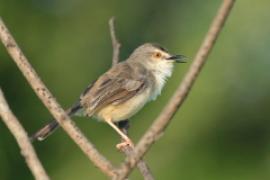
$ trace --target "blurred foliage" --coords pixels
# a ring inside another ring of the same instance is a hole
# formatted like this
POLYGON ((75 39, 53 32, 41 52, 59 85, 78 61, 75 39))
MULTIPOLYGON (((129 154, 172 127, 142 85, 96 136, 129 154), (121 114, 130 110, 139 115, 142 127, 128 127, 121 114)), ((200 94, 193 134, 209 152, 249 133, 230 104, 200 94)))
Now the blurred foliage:
MULTIPOLYGON (((268 0, 255 1, 246 0, 237 2, 215 47, 210 56, 209 60, 181 110, 176 115, 164 136, 152 148, 146 159, 157 179, 220 180, 241 180, 270 179, 269 167, 270 163, 270 79, 270 55, 269 51, 270 41, 269 8, 270 4, 268 0)), ((64 107, 71 105, 86 86, 109 68, 111 64, 111 43, 108 28, 108 21, 111 16, 115 16, 117 20, 117 34, 122 44, 121 59, 126 59, 135 47, 145 42, 157 42, 167 47, 170 51, 184 54, 192 59, 198 48, 221 1, 179 0, 120 1, 54 0, 0 0, 0 14, 34 67, 48 87, 64 107)), ((51 177, 56 180, 89 179, 107 179, 104 175, 92 165, 79 149, 62 130, 58 130, 55 134, 42 143, 35 143, 35 147, 40 158, 51 177)), ((33 133, 50 119, 50 115, 28 85, 2 45, 0 49, 0 85, 4 92, 12 109, 29 133, 33 133)), ((33 179, 27 168, 14 139, 4 124, 0 123, 0 180, 33 179)), ((131 120, 130 136, 137 141, 162 109, 181 80, 190 63, 178 65, 159 99, 149 104, 131 120)), ((83 118, 74 118, 89 139, 95 143, 98 149, 117 165, 125 157, 114 149, 119 139, 118 135, 106 124, 83 118)), ((132 175, 132 179, 142 179, 136 170, 132 175)))

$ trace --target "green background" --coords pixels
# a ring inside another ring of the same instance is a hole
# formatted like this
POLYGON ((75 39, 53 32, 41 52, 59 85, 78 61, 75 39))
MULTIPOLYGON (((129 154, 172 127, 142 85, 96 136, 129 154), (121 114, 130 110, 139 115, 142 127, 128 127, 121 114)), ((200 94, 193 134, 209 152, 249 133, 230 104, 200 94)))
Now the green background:
MULTIPOLYGON (((238 0, 202 72, 185 103, 177 113, 164 135, 151 149, 145 158, 149 164, 156 179, 215 180, 263 180, 270 179, 270 77, 270 13, 268 0, 238 0)), ((72 104, 87 85, 110 67, 112 50, 108 27, 108 21, 111 16, 115 16, 117 20, 116 24, 117 34, 122 44, 121 59, 127 58, 134 48, 145 42, 157 42, 168 48, 171 52, 184 54, 190 59, 188 63, 177 65, 162 94, 156 101, 150 103, 131 120, 130 136, 137 142, 168 101, 190 65, 217 10, 222 1, 180 0, 119 1, 55 0, 0 0, 0 14, 25 54, 44 82, 64 108, 72 104)), ((107 179, 86 157, 62 130, 58 131, 44 142, 38 142, 34 144, 38 155, 52 179, 56 180, 91 179, 107 179)), ((48 121, 52 117, 34 93, 1 44, 0 49, 0 84, 13 111, 30 134, 34 132, 48 121)), ((34 179, 21 156, 17 144, 5 125, 0 121, 0 180, 34 179)), ((74 118, 86 136, 117 166, 125 157, 115 149, 115 144, 119 141, 119 137, 108 125, 86 118, 74 118)), ((143 179, 136 169, 130 179, 143 179)))

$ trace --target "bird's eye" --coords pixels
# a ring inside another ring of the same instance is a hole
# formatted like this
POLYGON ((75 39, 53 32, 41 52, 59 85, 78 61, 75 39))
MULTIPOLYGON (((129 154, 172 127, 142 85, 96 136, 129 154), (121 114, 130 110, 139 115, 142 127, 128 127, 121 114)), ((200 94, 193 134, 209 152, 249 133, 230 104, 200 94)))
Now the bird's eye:
POLYGON ((159 52, 156 52, 154 55, 155 58, 159 58, 163 55, 159 52))

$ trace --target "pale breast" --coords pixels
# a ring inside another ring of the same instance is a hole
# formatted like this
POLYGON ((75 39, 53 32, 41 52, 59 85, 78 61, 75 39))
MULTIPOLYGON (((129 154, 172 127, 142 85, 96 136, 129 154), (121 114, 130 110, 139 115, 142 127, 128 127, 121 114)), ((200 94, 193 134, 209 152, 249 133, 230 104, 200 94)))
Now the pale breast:
POLYGON ((160 95, 163 88, 166 82, 167 78, 169 78, 170 77, 172 73, 173 65, 172 63, 163 62, 159 62, 161 63, 155 65, 151 71, 154 77, 155 85, 155 89, 154 87, 153 92, 150 98, 152 100, 154 100, 160 95))
POLYGON ((106 118, 112 118, 110 119, 114 122, 117 122, 123 120, 128 119, 138 112, 145 104, 149 99, 150 95, 150 87, 149 89, 147 88, 141 93, 136 95, 124 103, 117 105, 115 105, 111 104, 101 109, 101 110, 94 114, 94 118, 95 117, 100 120, 104 120, 106 118))

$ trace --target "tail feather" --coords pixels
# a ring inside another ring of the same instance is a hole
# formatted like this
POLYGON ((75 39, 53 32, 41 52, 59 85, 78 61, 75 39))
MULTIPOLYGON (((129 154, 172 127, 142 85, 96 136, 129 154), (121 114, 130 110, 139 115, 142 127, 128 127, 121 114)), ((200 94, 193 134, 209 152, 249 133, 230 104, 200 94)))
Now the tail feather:
POLYGON ((41 141, 45 139, 55 131, 59 126, 58 122, 54 120, 55 121, 53 121, 46 125, 42 128, 39 130, 34 134, 30 137, 31 142, 34 142, 36 140, 41 141))
MULTIPOLYGON (((54 120, 53 121, 49 123, 39 130, 34 134, 30 137, 31 142, 34 142, 36 140, 41 141, 45 139, 55 131, 59 126, 58 122, 54 120)), ((83 108, 79 102, 75 104, 65 112, 69 115, 70 116, 71 116, 75 114, 83 108)))

